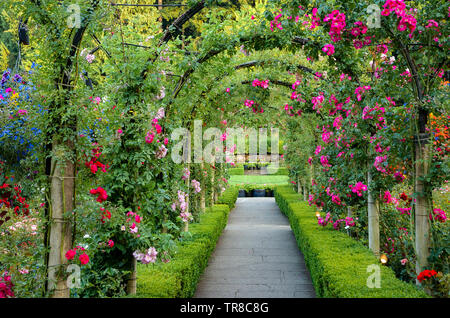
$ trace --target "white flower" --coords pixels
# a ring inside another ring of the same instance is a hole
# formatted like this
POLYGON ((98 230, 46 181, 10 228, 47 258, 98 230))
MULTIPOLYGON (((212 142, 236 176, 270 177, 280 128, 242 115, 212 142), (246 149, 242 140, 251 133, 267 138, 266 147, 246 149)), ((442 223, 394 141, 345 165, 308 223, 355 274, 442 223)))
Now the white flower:
POLYGON ((144 255, 145 254, 138 252, 140 251, 135 251, 134 253, 133 251, 133 256, 135 257, 137 261, 141 261, 143 259, 144 255))
POLYGON ((90 238, 90 235, 87 234, 82 237, 84 238, 90 238))
POLYGON ((91 54, 87 54, 85 58, 88 63, 92 63, 95 58, 95 55, 91 54))
POLYGON ((137 233, 138 231, 138 227, 136 226, 133 228, 130 227, 130 232, 133 233, 137 233))

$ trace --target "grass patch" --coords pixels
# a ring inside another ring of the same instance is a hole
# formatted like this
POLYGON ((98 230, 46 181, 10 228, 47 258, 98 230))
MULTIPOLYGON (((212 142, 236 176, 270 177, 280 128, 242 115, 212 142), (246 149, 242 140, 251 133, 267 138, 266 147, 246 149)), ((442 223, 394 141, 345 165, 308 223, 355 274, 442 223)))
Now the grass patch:
POLYGON ((283 185, 288 184, 289 177, 284 175, 234 175, 230 177, 229 182, 230 185, 243 185, 247 184, 268 185, 283 185))

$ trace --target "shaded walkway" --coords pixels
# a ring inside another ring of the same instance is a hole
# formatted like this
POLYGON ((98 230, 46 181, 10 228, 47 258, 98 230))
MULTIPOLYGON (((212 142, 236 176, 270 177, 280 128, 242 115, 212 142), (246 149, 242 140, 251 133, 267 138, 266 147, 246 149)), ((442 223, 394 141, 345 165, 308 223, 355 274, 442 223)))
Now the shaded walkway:
POLYGON ((315 297, 314 289, 302 255, 298 248, 294 235, 291 230, 288 219, 282 214, 273 198, 238 198, 235 209, 230 213, 228 224, 219 240, 215 250, 211 257, 208 265, 200 280, 195 297, 240 298, 292 298, 315 297))

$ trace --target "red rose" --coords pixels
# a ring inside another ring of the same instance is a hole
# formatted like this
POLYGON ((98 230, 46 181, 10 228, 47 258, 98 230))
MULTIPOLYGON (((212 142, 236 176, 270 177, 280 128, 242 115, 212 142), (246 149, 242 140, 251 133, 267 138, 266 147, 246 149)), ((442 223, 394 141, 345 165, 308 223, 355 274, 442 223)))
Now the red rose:
POLYGON ((96 174, 96 173, 98 170, 98 166, 96 164, 92 164, 90 167, 91 172, 94 174, 96 174))
POLYGON ((98 188, 90 190, 90 194, 97 195, 98 195, 97 200, 97 202, 103 203, 101 202, 106 201, 108 196, 106 192, 103 188, 99 187, 98 188))
POLYGON ((435 270, 424 270, 417 276, 417 280, 420 282, 424 281, 425 279, 430 278, 438 274, 437 273, 435 270))
POLYGON ((72 260, 74 258, 76 254, 76 250, 75 249, 73 250, 68 250, 65 255, 65 256, 67 260, 72 260))
POLYGON ((86 265, 89 261, 89 256, 86 254, 84 253, 80 255, 79 258, 80 261, 82 265, 86 265))

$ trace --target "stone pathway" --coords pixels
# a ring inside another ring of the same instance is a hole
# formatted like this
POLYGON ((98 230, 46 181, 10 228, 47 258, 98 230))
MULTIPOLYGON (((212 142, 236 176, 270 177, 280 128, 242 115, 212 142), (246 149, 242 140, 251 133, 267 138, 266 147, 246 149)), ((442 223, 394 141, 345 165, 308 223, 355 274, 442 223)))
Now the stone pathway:
POLYGON ((308 270, 305 265, 303 256, 299 250, 288 220, 280 211, 274 198, 238 198, 235 209, 230 213, 228 224, 219 240, 215 250, 210 259, 207 267, 200 280, 195 297, 202 298, 308 298, 315 297, 315 293, 308 270))

